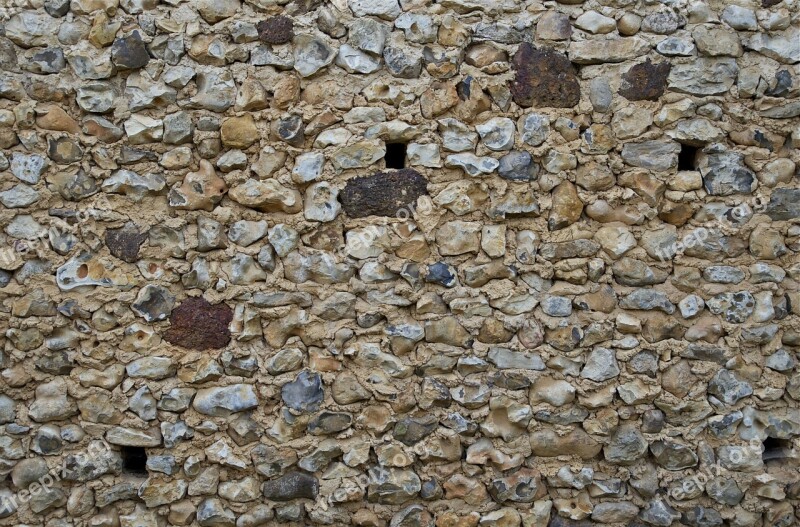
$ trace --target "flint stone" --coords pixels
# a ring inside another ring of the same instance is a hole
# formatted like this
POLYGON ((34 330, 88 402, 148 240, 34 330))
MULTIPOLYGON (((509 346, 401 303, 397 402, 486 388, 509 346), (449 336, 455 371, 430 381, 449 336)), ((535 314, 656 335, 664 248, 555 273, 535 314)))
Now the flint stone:
POLYGON ((302 371, 295 380, 284 385, 281 390, 281 397, 284 403, 291 409, 304 412, 313 412, 319 409, 324 397, 322 384, 322 380, 319 374, 306 371, 302 371))
POLYGON ((262 488, 262 492, 265 497, 270 500, 283 502, 298 499, 316 499, 319 489, 319 482, 314 476, 300 472, 290 472, 282 477, 264 482, 262 488))
POLYGON ((753 390, 750 384, 740 379, 735 372, 725 369, 720 369, 712 378, 708 386, 708 393, 716 397, 724 403, 728 405, 734 405, 740 400, 753 394, 753 390))
POLYGON ((774 189, 770 197, 770 200, 766 207, 765 212, 773 221, 780 221, 791 220, 800 217, 800 189, 784 188, 774 189))
POLYGON ((644 456, 648 448, 648 444, 638 429, 631 425, 621 425, 612 436, 609 442, 604 448, 604 458, 610 463, 621 465, 629 465, 634 463, 639 459, 644 456))
POLYGON ((670 90, 698 96, 721 95, 729 92, 737 77, 739 70, 735 59, 728 57, 722 58, 696 58, 687 64, 676 64, 671 68, 668 78, 668 86, 670 90))
POLYGON ((147 65, 150 59, 147 49, 138 31, 133 31, 129 36, 118 38, 114 40, 111 50, 111 55, 112 61, 117 68, 122 69, 140 69, 147 65))
POLYGON ((678 155, 681 149, 680 145, 676 142, 668 141, 651 140, 638 143, 625 143, 623 146, 622 157, 625 162, 633 166, 644 168, 656 171, 666 171, 677 166, 678 162, 678 155))
POLYGON ((200 413, 211 416, 226 417, 234 413, 240 412, 254 408, 258 405, 258 399, 255 390, 251 384, 235 384, 229 386, 221 387, 207 388, 199 390, 196 395, 192 404, 193 408, 200 413))
POLYGON ((745 166, 743 162, 743 154, 730 151, 721 151, 701 156, 699 164, 701 173, 706 191, 711 195, 725 196, 742 193, 749 194, 755 190, 757 183, 755 173, 745 166))

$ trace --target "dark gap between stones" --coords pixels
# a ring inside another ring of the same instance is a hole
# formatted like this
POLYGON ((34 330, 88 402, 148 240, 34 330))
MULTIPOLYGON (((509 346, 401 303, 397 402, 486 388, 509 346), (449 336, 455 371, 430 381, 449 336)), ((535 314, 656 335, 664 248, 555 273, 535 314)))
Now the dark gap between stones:
POLYGON ((775 460, 782 460, 791 457, 791 452, 792 446, 791 441, 787 440, 770 437, 768 437, 763 441, 762 460, 764 462, 775 460))
POLYGON ((681 148, 678 159, 678 171, 693 171, 697 169, 697 160, 698 148, 685 144, 681 144, 681 148))
POLYGON ((147 453, 143 447, 123 446, 121 449, 121 454, 123 462, 123 472, 131 474, 147 474, 146 466, 147 462, 147 453))
POLYGON ((405 168, 407 145, 404 143, 387 143, 386 148, 385 161, 387 169, 401 169, 405 168))

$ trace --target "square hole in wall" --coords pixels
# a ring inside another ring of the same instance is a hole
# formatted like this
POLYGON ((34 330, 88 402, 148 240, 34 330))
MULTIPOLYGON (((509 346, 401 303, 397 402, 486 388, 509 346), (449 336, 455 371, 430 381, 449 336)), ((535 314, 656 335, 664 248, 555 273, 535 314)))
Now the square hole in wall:
POLYGON ((386 148, 385 161, 387 169, 401 169, 405 168, 407 145, 404 143, 387 143, 386 148))
POLYGON ((121 455, 123 462, 123 472, 131 474, 147 474, 146 463, 147 465, 147 453, 143 447, 124 446, 121 449, 121 455))
POLYGON ((774 460, 783 461, 792 456, 792 444, 790 440, 779 439, 771 437, 767 437, 763 442, 762 461, 765 462, 774 460))
POLYGON ((681 144, 681 148, 678 159, 678 171, 692 171, 697 170, 697 160, 698 148, 687 144, 681 144))

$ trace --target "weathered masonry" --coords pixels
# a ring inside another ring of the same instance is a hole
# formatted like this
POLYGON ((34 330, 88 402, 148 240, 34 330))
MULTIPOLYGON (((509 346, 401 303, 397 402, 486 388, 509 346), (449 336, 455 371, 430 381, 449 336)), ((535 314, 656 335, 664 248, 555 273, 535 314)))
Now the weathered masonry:
POLYGON ((800 199, 800 0, 7 0, 0 9, 0 526, 93 527, 238 527, 277 526, 437 527, 787 527, 800 526, 800 199))

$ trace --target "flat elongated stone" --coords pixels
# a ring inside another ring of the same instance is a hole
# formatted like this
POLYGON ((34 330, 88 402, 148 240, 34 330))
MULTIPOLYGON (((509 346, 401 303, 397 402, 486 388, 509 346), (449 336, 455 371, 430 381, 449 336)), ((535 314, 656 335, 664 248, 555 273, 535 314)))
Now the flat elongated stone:
POLYGON ((349 180, 338 196, 347 215, 353 218, 359 218, 373 215, 395 217, 404 210, 410 214, 418 198, 423 195, 427 195, 427 181, 423 176, 413 169, 403 169, 399 170, 383 172, 370 176, 357 177, 349 180))
POLYGON ((226 417, 234 413, 241 412, 258 406, 258 399, 255 391, 252 385, 248 384, 235 384, 230 386, 207 388, 198 391, 194 399, 193 404, 194 409, 205 415, 226 417))
POLYGON ((262 489, 263 495, 268 499, 282 502, 297 499, 315 499, 319 491, 319 481, 313 476, 300 472, 290 472, 282 477, 264 482, 262 489))

